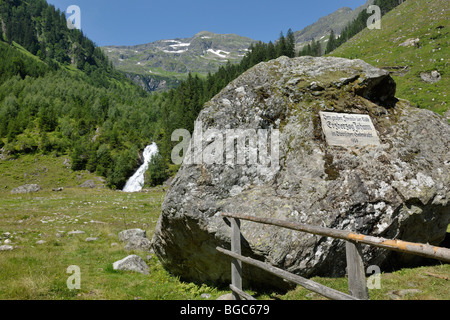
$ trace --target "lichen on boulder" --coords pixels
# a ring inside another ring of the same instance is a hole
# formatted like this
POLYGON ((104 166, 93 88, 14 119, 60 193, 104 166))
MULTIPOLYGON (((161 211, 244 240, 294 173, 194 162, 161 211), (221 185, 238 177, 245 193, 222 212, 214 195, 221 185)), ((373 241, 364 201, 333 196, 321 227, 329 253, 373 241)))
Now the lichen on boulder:
MULTIPOLYGON (((277 167, 267 171, 267 166, 248 163, 231 165, 224 160, 221 164, 193 163, 183 164, 167 193, 152 241, 152 247, 162 263, 169 271, 189 281, 227 284, 230 280, 230 259, 217 251, 215 246, 230 247, 230 229, 228 220, 221 217, 220 212, 234 212, 264 217, 268 217, 345 230, 351 230, 363 234, 438 245, 443 241, 450 218, 449 200, 450 192, 450 127, 443 118, 433 112, 413 107, 409 102, 395 98, 395 83, 387 71, 376 68, 360 60, 326 57, 303 57, 291 59, 281 58, 257 65, 232 82, 204 106, 199 116, 196 130, 223 132, 230 129, 279 131, 277 167), (365 115, 369 116, 379 138, 380 144, 347 147, 327 145, 319 112, 365 115)), ((243 238, 243 253, 302 276, 336 276, 345 274, 345 243, 339 240, 243 221, 241 227, 243 238)), ((402 266, 420 262, 420 258, 365 246, 363 251, 365 264, 385 268, 389 266, 402 266)), ((260 270, 243 265, 244 283, 259 287, 286 288, 286 283, 260 270)), ((205 149, 211 144, 209 140, 201 143, 205 149)))

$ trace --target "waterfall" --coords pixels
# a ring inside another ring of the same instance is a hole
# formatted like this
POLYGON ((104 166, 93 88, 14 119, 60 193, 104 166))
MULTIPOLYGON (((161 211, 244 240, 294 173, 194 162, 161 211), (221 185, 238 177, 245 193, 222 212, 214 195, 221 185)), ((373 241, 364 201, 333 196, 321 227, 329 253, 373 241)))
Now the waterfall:
POLYGON ((137 192, 141 190, 143 186, 144 182, 144 175, 148 168, 149 163, 152 157, 158 152, 158 148, 156 143, 152 143, 152 144, 146 147, 143 152, 144 162, 129 180, 128 180, 123 189, 124 192, 137 192))

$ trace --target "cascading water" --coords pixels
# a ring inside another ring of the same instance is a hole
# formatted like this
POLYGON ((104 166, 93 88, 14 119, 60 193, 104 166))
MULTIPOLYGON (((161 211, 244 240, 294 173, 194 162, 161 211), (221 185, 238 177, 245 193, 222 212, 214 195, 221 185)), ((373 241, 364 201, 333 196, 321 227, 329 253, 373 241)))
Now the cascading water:
POLYGON ((124 192, 136 192, 141 191, 144 184, 144 175, 148 168, 149 163, 151 159, 154 155, 158 153, 158 148, 156 143, 152 143, 152 144, 146 147, 143 152, 144 162, 129 180, 128 180, 123 189, 124 192))

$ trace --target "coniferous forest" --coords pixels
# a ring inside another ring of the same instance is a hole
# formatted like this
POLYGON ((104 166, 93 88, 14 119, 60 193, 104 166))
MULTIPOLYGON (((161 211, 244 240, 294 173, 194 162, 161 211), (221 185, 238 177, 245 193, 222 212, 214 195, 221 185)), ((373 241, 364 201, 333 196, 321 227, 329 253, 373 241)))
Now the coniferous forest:
POLYGON ((240 64, 223 66, 215 73, 202 78, 192 74, 176 88, 168 92, 149 94, 131 82, 122 74, 115 70, 99 48, 78 30, 66 28, 66 15, 42 0, 23 1, 17 0, 4 0, 0 6, 0 24, 4 26, 0 42, 0 146, 6 154, 17 157, 25 153, 51 153, 70 156, 73 170, 88 170, 105 177, 110 188, 122 188, 128 178, 138 166, 140 150, 153 141, 157 142, 161 153, 151 164, 154 173, 148 176, 150 185, 160 183, 177 169, 170 166, 171 132, 178 128, 193 130, 193 124, 204 103, 209 100, 232 80, 257 63, 284 55, 295 56, 293 34, 290 29, 285 37, 281 32, 280 39, 274 44, 258 43, 252 47, 240 64))
POLYGON ((53 153, 57 155, 69 155, 72 160, 72 169, 77 170, 86 169, 107 178, 109 186, 113 188, 121 188, 136 166, 140 149, 152 139, 152 125, 160 117, 154 99, 113 68, 100 49, 79 30, 67 28, 65 15, 43 0, 24 1, 8 0, 0 2, 0 24, 4 26, 0 46, 0 143, 4 153, 17 157, 24 153, 53 153))

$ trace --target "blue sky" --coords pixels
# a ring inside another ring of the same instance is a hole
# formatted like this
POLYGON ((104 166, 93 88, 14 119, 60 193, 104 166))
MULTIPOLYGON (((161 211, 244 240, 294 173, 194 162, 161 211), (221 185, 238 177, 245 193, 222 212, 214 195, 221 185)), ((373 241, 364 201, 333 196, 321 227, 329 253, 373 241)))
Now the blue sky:
POLYGON ((76 5, 80 7, 81 13, 81 27, 84 33, 99 46, 110 45, 131 45, 142 44, 164 39, 186 38, 205 30, 217 33, 233 33, 266 42, 273 41, 279 37, 280 31, 286 32, 290 27, 294 31, 300 30, 316 21, 321 17, 329 14, 342 7, 349 7, 353 9, 365 3, 367 0, 277 0, 273 1, 263 0, 171 0, 167 1, 141 0, 46 0, 62 11, 66 11, 70 5, 76 5))

